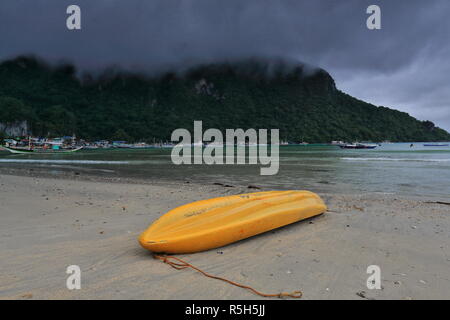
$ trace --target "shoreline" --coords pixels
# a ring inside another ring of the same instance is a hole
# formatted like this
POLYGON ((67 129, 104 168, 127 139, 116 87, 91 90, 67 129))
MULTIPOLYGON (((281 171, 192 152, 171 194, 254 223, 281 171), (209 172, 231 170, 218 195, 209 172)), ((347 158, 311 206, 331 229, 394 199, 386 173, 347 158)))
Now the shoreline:
MULTIPOLYGON (((137 241, 138 235, 157 218, 174 207, 197 200, 233 194, 263 191, 242 186, 227 187, 222 185, 158 181, 129 181, 125 178, 90 177, 86 174, 46 178, 40 177, 38 171, 22 170, 20 175, 14 174, 10 168, 1 168, 0 173, 0 203, 2 208, 0 230, 2 246, 0 250, 0 299, 261 299, 247 291, 203 276, 191 270, 178 271, 152 258, 151 253, 140 247, 137 241), (65 272, 68 265, 79 265, 81 269, 81 290, 68 290, 64 284, 68 276, 65 272)), ((303 290, 304 299, 450 299, 450 237, 446 231, 450 229, 450 206, 426 202, 430 197, 421 198, 371 193, 357 194, 320 194, 329 207, 329 211, 318 217, 281 228, 220 248, 194 254, 184 254, 179 257, 206 271, 253 287, 264 292, 303 290), (380 265, 382 290, 369 290, 366 286, 367 275, 366 270, 369 265, 380 265)))
MULTIPOLYGON (((289 190, 294 188, 274 188, 261 184, 245 184, 235 183, 231 184, 218 180, 212 180, 207 185, 203 182, 194 180, 188 178, 176 180, 176 179, 156 177, 152 179, 148 178, 129 177, 121 175, 111 176, 109 172, 104 175, 89 173, 92 169, 86 169, 82 167, 76 168, 58 168, 56 173, 51 173, 51 169, 47 167, 32 167, 26 168, 0 167, 0 176, 24 177, 35 178, 78 181, 83 182, 124 184, 135 185, 166 186, 177 187, 181 185, 202 187, 218 188, 227 190, 225 195, 242 193, 246 193, 275 190, 289 190)), ((341 196, 350 195, 375 195, 427 202, 448 202, 447 198, 440 195, 425 195, 407 194, 386 192, 376 191, 372 192, 368 191, 352 192, 352 190, 346 190, 338 191, 338 188, 332 192, 308 188, 303 189, 323 195, 337 195, 341 196)))

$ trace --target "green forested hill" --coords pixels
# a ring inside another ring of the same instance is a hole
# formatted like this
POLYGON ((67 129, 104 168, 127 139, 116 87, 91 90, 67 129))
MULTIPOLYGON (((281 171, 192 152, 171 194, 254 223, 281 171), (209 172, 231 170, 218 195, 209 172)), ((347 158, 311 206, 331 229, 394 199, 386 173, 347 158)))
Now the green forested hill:
POLYGON ((285 71, 277 67, 268 74, 264 63, 249 60, 234 64, 220 64, 198 67, 182 75, 169 73, 153 78, 127 74, 107 73, 94 79, 86 75, 77 77, 75 68, 68 66, 51 68, 33 58, 20 57, 0 64, 0 123, 9 123, 19 120, 28 120, 34 135, 47 136, 71 135, 75 133, 78 137, 92 139, 169 140, 172 131, 177 128, 192 128, 194 120, 202 120, 204 128, 279 128, 281 139, 291 141, 328 142, 332 140, 413 141, 427 141, 450 140, 450 134, 428 121, 419 121, 405 113, 382 107, 378 107, 354 98, 336 89, 333 79, 324 70, 307 74, 301 66, 285 71))

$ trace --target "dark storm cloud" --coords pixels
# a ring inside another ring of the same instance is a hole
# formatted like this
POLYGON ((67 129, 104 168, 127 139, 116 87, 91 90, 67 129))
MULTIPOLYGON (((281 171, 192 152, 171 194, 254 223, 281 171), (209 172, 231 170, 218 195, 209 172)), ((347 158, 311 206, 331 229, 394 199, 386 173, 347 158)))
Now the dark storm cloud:
POLYGON ((384 105, 404 110, 421 119, 429 119, 450 130, 450 95, 449 91, 450 21, 446 16, 450 8, 449 0, 399 0, 395 1, 365 0, 272 0, 129 0, 125 1, 105 0, 3 0, 0 4, 0 60, 20 54, 34 54, 50 61, 68 60, 83 69, 98 70, 115 64, 125 69, 152 72, 200 63, 259 56, 278 56, 294 59, 324 68, 334 76, 339 88, 355 96, 379 105, 384 105), (69 4, 78 4, 82 11, 82 31, 70 31, 65 28, 66 9, 69 4), (366 28, 366 7, 371 4, 379 4, 382 10, 382 30, 371 31, 366 28))

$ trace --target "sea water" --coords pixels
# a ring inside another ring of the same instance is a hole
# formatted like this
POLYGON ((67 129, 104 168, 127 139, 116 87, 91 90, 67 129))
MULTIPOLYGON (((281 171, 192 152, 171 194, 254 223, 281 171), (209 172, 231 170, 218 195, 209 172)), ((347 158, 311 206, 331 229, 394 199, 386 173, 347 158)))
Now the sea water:
POLYGON ((44 170, 50 176, 73 171, 82 174, 128 178, 137 180, 193 182, 208 184, 220 183, 236 186, 256 186, 277 189, 306 189, 318 192, 343 193, 360 193, 371 192, 419 196, 423 195, 450 198, 450 147, 427 147, 420 143, 401 143, 383 144, 372 150, 353 150, 341 149, 336 146, 300 146, 294 145, 280 146, 280 168, 278 174, 271 176, 260 176, 258 165, 176 165, 171 162, 171 150, 158 148, 138 149, 84 150, 73 154, 15 155, 0 151, 0 168, 12 168, 27 170, 33 168, 44 170))

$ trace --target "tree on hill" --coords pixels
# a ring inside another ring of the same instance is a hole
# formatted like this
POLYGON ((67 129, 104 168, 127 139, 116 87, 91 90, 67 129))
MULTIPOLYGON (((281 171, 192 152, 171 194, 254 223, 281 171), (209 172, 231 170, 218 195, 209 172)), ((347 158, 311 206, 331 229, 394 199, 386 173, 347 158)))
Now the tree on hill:
POLYGON ((0 123, 11 123, 17 121, 30 120, 34 118, 34 112, 30 107, 26 105, 20 100, 13 97, 5 96, 0 96, 0 123))
POLYGON ((129 135, 128 135, 126 131, 120 128, 112 135, 111 140, 116 141, 131 141, 132 139, 133 138, 129 135))
POLYGON ((0 145, 4 145, 4 141, 7 137, 5 133, 2 131, 0 131, 0 145))

